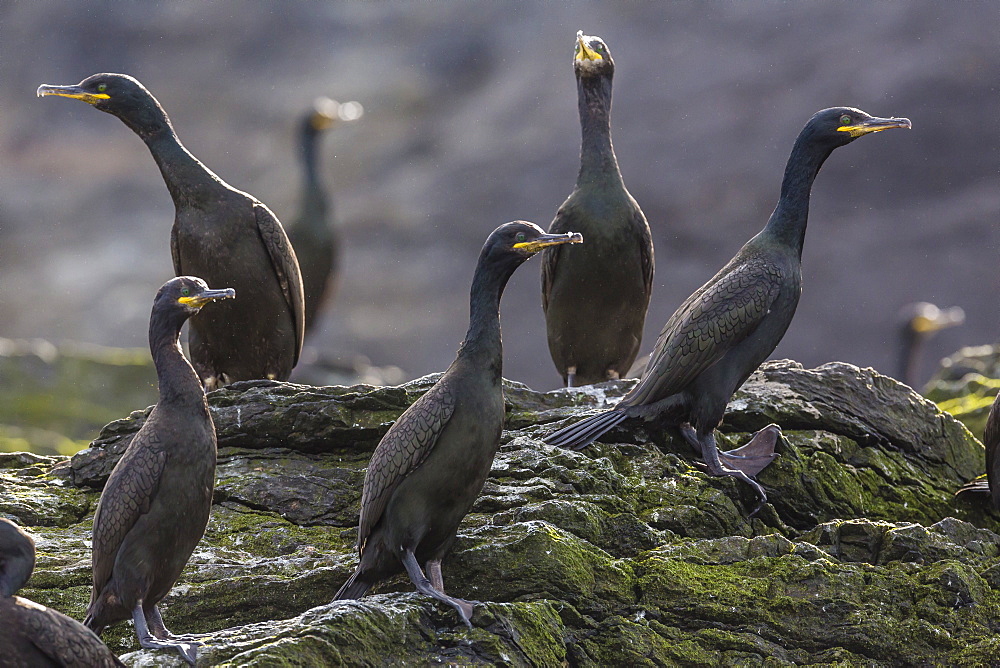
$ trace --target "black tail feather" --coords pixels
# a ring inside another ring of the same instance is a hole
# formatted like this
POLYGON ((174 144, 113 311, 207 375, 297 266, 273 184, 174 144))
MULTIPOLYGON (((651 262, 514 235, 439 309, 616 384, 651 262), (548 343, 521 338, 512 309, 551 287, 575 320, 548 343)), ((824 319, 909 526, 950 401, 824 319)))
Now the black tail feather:
POLYGON ((373 583, 360 577, 361 573, 360 567, 353 573, 335 595, 333 600, 359 599, 364 596, 373 583))
POLYGON ((579 450, 586 446, 606 432, 626 419, 627 414, 623 411, 613 409, 589 417, 581 421, 552 433, 544 439, 546 443, 560 447, 565 447, 579 450))
POLYGON ((990 494, 990 488, 988 480, 985 476, 981 476, 966 483, 955 492, 955 496, 966 494, 979 494, 986 495, 990 494))

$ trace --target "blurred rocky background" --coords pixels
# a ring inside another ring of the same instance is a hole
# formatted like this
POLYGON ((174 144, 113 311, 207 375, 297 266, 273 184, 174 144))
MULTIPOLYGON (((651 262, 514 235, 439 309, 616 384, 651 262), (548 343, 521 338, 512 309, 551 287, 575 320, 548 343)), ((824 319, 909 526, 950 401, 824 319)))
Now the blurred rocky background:
MULTIPOLYGON (((144 349, 152 294, 172 273, 168 243, 174 208, 146 147, 120 121, 75 101, 33 96, 39 83, 74 83, 97 71, 134 74, 162 101, 186 147, 226 181, 259 197, 287 222, 296 214, 300 173, 295 136, 296 118, 318 95, 363 102, 362 121, 343 125, 326 136, 321 157, 345 240, 340 293, 307 343, 315 356, 341 358, 350 368, 389 367, 387 383, 445 369, 465 333, 469 282, 482 241, 497 224, 520 217, 546 226, 574 183, 578 167, 579 131, 571 57, 576 30, 604 37, 617 60, 612 134, 625 181, 649 218, 656 246, 656 278, 643 347, 647 354, 667 316, 763 225, 777 198, 782 171, 793 139, 813 111, 840 103, 912 119, 914 129, 863 140, 830 158, 815 186, 804 257, 804 292, 795 321, 774 355, 813 365, 837 359, 895 374, 899 308, 918 299, 965 309, 966 321, 927 343, 920 378, 927 380, 939 359, 965 344, 993 343, 1000 332, 996 262, 1000 244, 997 6, 987 3, 747 3, 237 2, 0 2, 0 84, 5 92, 0 120, 0 337, 144 349)), ((504 297, 505 376, 544 390, 559 384, 544 341, 537 260, 516 274, 504 297)), ((151 401, 137 395, 116 416, 151 401)), ((101 388, 80 390, 100 400, 101 388)))

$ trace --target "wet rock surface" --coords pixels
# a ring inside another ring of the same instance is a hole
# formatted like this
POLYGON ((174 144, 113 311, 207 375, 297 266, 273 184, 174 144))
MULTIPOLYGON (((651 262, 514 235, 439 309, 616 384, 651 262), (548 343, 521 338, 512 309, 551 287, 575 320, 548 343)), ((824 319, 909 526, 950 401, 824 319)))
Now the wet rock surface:
MULTIPOLYGON (((267 382, 240 383, 209 395, 220 443, 217 493, 208 531, 163 607, 166 622, 174 632, 214 632, 199 655, 199 665, 369 665, 443 663, 518 666, 804 664, 927 665, 987 665, 1000 655, 1000 517, 953 497, 954 488, 983 470, 983 448, 961 424, 907 387, 872 371, 840 363, 807 370, 789 361, 767 362, 732 399, 723 428, 724 447, 735 447, 773 420, 784 427, 776 462, 759 474, 772 502, 748 521, 757 496, 732 478, 709 478, 693 464, 693 453, 673 429, 627 422, 581 453, 550 447, 540 440, 552 428, 621 397, 632 380, 540 394, 516 383, 507 383, 508 425, 490 477, 443 568, 448 593, 481 601, 467 630, 450 609, 416 593, 403 577, 387 582, 362 601, 330 603, 331 596, 352 571, 361 486, 368 457, 393 420, 435 381, 433 375, 398 387, 319 387, 267 382)), ((27 526, 38 539, 38 566, 22 594, 81 619, 89 594, 89 531, 100 487, 146 414, 139 411, 106 427, 91 448, 68 460, 30 455, 0 455, 0 514, 27 526)), ((181 665, 170 653, 137 651, 129 624, 107 630, 105 640, 132 665, 181 665)))

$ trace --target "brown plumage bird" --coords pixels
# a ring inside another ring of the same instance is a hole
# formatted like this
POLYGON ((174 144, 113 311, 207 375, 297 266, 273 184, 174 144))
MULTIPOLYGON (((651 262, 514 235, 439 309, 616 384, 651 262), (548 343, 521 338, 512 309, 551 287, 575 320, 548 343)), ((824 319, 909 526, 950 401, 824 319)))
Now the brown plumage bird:
POLYGON ((324 133, 340 122, 357 120, 364 112, 358 102, 339 103, 328 98, 318 98, 300 121, 299 134, 303 179, 299 213, 288 226, 287 231, 300 266, 305 300, 305 329, 307 333, 314 328, 320 308, 334 297, 339 280, 341 236, 335 218, 332 199, 323 183, 319 162, 321 140, 324 133))
POLYGON ((107 480, 94 516, 93 541, 93 589, 84 624, 99 634, 109 624, 132 618, 141 648, 174 648, 193 665, 197 643, 168 632, 156 605, 171 589, 205 531, 210 512, 215 479, 216 435, 206 398, 195 371, 184 357, 179 340, 182 325, 209 302, 235 297, 233 289, 210 290, 202 279, 184 276, 171 279, 160 288, 154 300, 149 327, 149 343, 159 382, 159 400, 107 480))
POLYGON ((456 358, 437 383, 403 413, 384 436, 372 456, 364 481, 359 524, 359 566, 337 593, 334 600, 361 598, 374 584, 404 569, 419 592, 455 607, 465 624, 469 625, 474 603, 445 594, 440 562, 453 544, 459 523, 472 507, 489 473, 499 442, 505 415, 502 382, 502 349, 498 309, 503 289, 516 268, 536 252, 552 245, 583 242, 579 234, 549 235, 532 223, 520 221, 501 225, 488 238, 482 250, 472 283, 469 328, 456 358), (426 564, 427 576, 419 565, 426 564))
POLYGON ((299 357, 303 343, 305 306, 298 262, 284 229, 274 214, 255 197, 231 187, 200 162, 182 145, 163 107, 139 81, 124 74, 103 73, 93 75, 74 86, 41 85, 36 94, 61 96, 84 101, 99 110, 117 116, 145 142, 161 172, 175 206, 175 218, 170 240, 171 252, 176 275, 197 275, 211 284, 232 285, 240 295, 240 300, 220 305, 192 319, 189 330, 191 360, 207 390, 237 380, 265 378, 287 380, 299 357))
POLYGON ((737 477, 752 486, 766 502, 765 489, 751 477, 774 457, 756 442, 746 451, 718 452, 713 432, 722 421, 729 398, 778 345, 793 318, 801 293, 801 256, 808 217, 810 191, 821 167, 834 150, 864 135, 892 128, 910 128, 910 120, 877 118, 855 108, 839 107, 817 111, 805 125, 795 141, 785 169, 779 200, 764 229, 747 242, 723 268, 684 301, 664 325, 639 383, 612 409, 586 418, 548 436, 547 443, 580 449, 631 416, 680 426, 681 435, 704 459, 711 474, 737 477))
POLYGON ((624 377, 638 354, 651 293, 654 270, 654 253, 650 229, 642 210, 625 187, 611 141, 610 117, 614 63, 607 45, 599 38, 578 33, 574 61, 582 136, 580 168, 575 188, 559 209, 549 228, 549 233, 581 232, 588 242, 580 248, 553 247, 542 252, 542 292, 549 352, 566 386, 578 386, 624 377))
POLYGON ((13 595, 29 580, 35 564, 35 547, 33 539, 13 522, 0 517, 0 665, 5 666, 81 668, 106 668, 123 665, 93 631, 62 613, 24 598, 13 595))

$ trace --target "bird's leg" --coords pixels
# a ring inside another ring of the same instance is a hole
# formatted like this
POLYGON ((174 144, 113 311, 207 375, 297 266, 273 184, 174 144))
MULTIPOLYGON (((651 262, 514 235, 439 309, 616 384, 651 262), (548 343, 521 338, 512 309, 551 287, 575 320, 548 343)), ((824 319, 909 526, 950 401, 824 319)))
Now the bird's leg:
POLYGON ((750 476, 755 476, 775 459, 778 455, 774 451, 777 439, 781 432, 780 426, 774 424, 770 424, 756 433, 746 444, 738 448, 720 453, 720 460, 728 467, 740 470, 750 476))
POLYGON ((679 427, 679 431, 683 437, 688 443, 699 455, 703 455, 702 446, 696 431, 690 423, 684 422, 679 427))
POLYGON ((474 602, 467 601, 449 596, 437 590, 423 573, 412 550, 404 548, 401 556, 402 562, 412 582, 420 593, 434 598, 455 608, 458 612, 462 620, 471 629, 471 618, 474 608, 474 602))
MULTIPOLYGON (((132 616, 139 645, 143 648, 150 649, 172 649, 178 651, 184 660, 191 665, 195 664, 197 653, 197 643, 172 642, 154 637, 150 632, 144 612, 143 612, 141 600, 133 609, 132 616)), ((159 623, 162 625, 162 618, 159 623)))
POLYGON ((745 482, 754 488, 760 497, 761 501, 757 508, 750 514, 753 515, 767 500, 766 492, 763 487, 746 473, 739 469, 726 467, 720 460, 720 455, 715 440, 713 429, 699 439, 701 443, 701 453, 707 465, 708 472, 715 476, 728 476, 735 477, 745 482))
POLYGON ((566 387, 571 388, 575 386, 574 384, 576 372, 576 365, 567 367, 566 374, 566 387))
POLYGON ((177 635, 172 633, 166 628, 159 610, 157 606, 153 606, 146 615, 146 618, 150 632, 155 637, 160 640, 183 641, 196 641, 202 639, 211 637, 212 634, 183 634, 177 635))
POLYGON ((440 559, 435 560, 430 560, 426 563, 427 573, 432 586, 438 591, 443 594, 445 594, 443 582, 443 577, 441 567, 442 563, 440 559))

